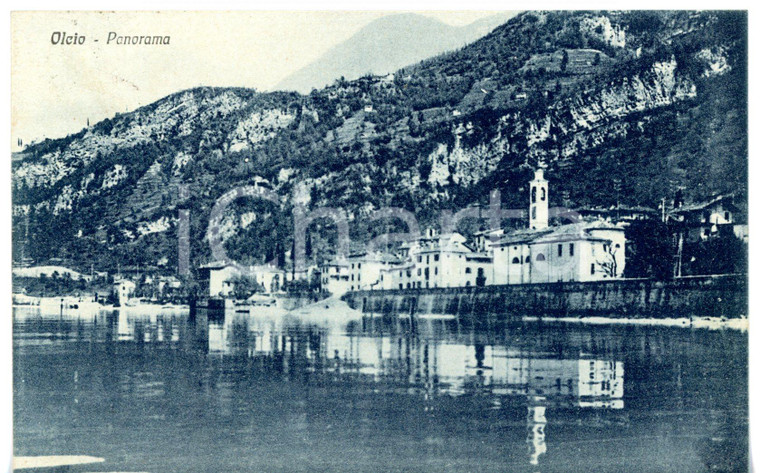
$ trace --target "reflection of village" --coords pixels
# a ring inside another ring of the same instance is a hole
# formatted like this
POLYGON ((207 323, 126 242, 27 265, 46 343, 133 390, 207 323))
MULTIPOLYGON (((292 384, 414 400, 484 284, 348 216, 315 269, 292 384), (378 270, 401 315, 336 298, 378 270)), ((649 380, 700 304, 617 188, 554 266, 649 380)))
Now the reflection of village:
MULTIPOLYGON (((524 344, 492 340, 469 331, 454 333, 444 320, 430 321, 411 331, 408 326, 394 330, 378 327, 379 321, 367 318, 349 323, 345 330, 301 324, 295 321, 287 324, 280 318, 252 318, 248 316, 199 311, 193 323, 185 314, 160 312, 149 315, 126 311, 103 312, 96 337, 127 346, 181 347, 201 352, 220 363, 242 359, 258 360, 277 364, 282 372, 307 372, 340 382, 350 381, 353 385, 370 385, 372 389, 419 397, 427 410, 434 411, 440 399, 462 396, 486 396, 495 408, 505 405, 517 405, 526 410, 525 421, 530 464, 535 465, 547 450, 547 429, 557 411, 576 412, 589 409, 620 410, 624 407, 624 363, 600 355, 566 354, 560 358, 548 348, 526 349, 524 344)), ((85 336, 81 319, 46 321, 30 310, 27 323, 53 324, 43 330, 67 338, 85 336)))
MULTIPOLYGON (((606 329, 548 331, 532 326, 473 327, 455 320, 411 319, 364 317, 339 325, 328 320, 307 323, 303 318, 258 317, 201 310, 190 316, 185 312, 162 311, 146 312, 115 310, 88 317, 65 314, 53 317, 31 309, 17 309, 13 321, 25 325, 25 332, 45 337, 14 337, 14 345, 21 353, 30 344, 49 344, 51 339, 83 343, 89 348, 93 341, 104 342, 103 351, 95 350, 89 357, 148 359, 149 352, 173 354, 156 370, 111 368, 101 376, 128 394, 150 398, 168 395, 171 384, 186 380, 211 402, 211 411, 235 417, 234 400, 264 393, 273 387, 257 389, 258 381, 284 383, 283 389, 297 393, 291 402, 304 403, 311 395, 319 410, 320 400, 337 390, 346 390, 385 407, 400 401, 416 421, 441 417, 461 408, 471 415, 492 415, 508 443, 524 443, 526 451, 517 456, 531 470, 552 465, 556 453, 570 448, 575 426, 628 426, 632 415, 640 422, 653 422, 649 413, 698 412, 704 405, 691 399, 690 393, 705 390, 711 376, 735 375, 737 368, 711 370, 708 377, 697 363, 684 362, 731 349, 721 342, 712 345, 705 356, 704 343, 693 343, 693 337, 707 334, 630 329, 623 337, 610 337, 606 329), (187 366, 174 366, 170 361, 174 356, 191 361, 187 366), (653 389, 659 393, 652 404, 646 397, 653 389), (654 382, 648 381, 651 374, 660 373, 654 382), (207 391, 207 382, 216 387, 207 391)), ((361 403, 347 407, 345 423, 363 409, 361 403)))
POLYGON ((398 392, 422 396, 432 411, 436 397, 479 394, 490 395, 497 406, 506 398, 524 398, 527 407, 526 422, 531 465, 538 465, 540 455, 547 451, 546 428, 551 418, 546 409, 624 409, 624 362, 583 355, 575 358, 560 358, 549 352, 528 351, 518 346, 484 344, 467 336, 441 337, 441 333, 376 332, 366 320, 352 325, 343 333, 315 327, 296 327, 292 330, 284 330, 273 321, 229 316, 207 321, 208 355, 219 357, 270 357, 282 360, 284 370, 291 362, 312 371, 321 371, 350 377, 354 381, 381 384, 398 392))
POLYGON ((368 384, 397 393, 420 396, 428 410, 434 410, 436 401, 443 397, 487 395, 498 408, 507 398, 521 399, 526 409, 526 434, 531 464, 537 465, 540 456, 547 451, 547 427, 552 421, 551 410, 624 409, 624 362, 581 354, 571 358, 560 358, 549 351, 539 352, 516 345, 491 343, 468 334, 447 333, 442 321, 431 321, 427 328, 416 332, 379 330, 369 318, 349 324, 346 330, 335 330, 314 326, 284 326, 280 319, 254 319, 241 315, 221 316, 212 312, 199 311, 195 324, 181 324, 182 317, 163 315, 148 317, 115 310, 111 315, 117 318, 111 340, 147 344, 180 344, 199 349, 220 362, 241 358, 276 361, 285 373, 292 369, 333 376, 344 381, 349 378, 352 383, 368 384))

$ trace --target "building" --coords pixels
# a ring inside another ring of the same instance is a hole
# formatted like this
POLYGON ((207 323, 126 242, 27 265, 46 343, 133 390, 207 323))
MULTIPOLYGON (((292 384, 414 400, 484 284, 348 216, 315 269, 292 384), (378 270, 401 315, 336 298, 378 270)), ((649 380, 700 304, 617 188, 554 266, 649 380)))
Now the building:
POLYGON ((599 220, 550 227, 540 230, 526 230, 513 232, 502 237, 493 247, 494 284, 521 284, 572 281, 592 281, 620 277, 625 267, 625 238, 623 229, 619 226, 599 220))
POLYGON ((607 208, 597 207, 584 207, 576 210, 577 215, 584 220, 594 220, 599 219, 608 220, 617 223, 629 223, 633 221, 648 220, 656 220, 661 219, 658 210, 650 207, 642 206, 630 206, 622 204, 607 208))
POLYGON ((320 287, 323 292, 327 292, 334 296, 340 296, 349 291, 350 285, 350 274, 349 270, 350 266, 349 262, 344 258, 339 258, 323 263, 320 267, 320 287))
POLYGON ((210 297, 230 297, 234 291, 236 279, 242 276, 247 276, 253 278, 260 285, 263 292, 268 293, 278 292, 282 290, 282 286, 287 277, 284 271, 268 265, 252 266, 245 267, 245 271, 241 271, 237 266, 224 262, 213 262, 199 267, 199 280, 202 292, 210 297))
POLYGON ((492 273, 492 259, 487 253, 475 251, 466 244, 466 238, 457 232, 438 235, 434 230, 429 229, 424 236, 405 243, 401 248, 402 254, 412 264, 397 268, 393 274, 394 279, 393 287, 398 289, 452 287, 484 286, 491 283, 492 273))
POLYGON ((625 234, 622 226, 597 219, 556 226, 548 226, 548 183, 544 178, 543 169, 538 168, 530 186, 529 228, 500 235, 497 241, 490 243, 493 260, 492 284, 522 284, 573 281, 591 281, 621 277, 625 266, 625 234))
POLYGON ((113 284, 113 293, 116 305, 121 306, 125 306, 130 299, 135 293, 136 285, 133 281, 126 279, 116 279, 113 284))
POLYGON ((361 252, 349 256, 348 261, 349 291, 364 290, 377 290, 382 289, 386 282, 385 279, 386 270, 390 268, 395 267, 403 263, 403 260, 395 256, 380 252, 361 252))
POLYGON ((721 235, 734 233, 738 238, 747 239, 746 225, 735 223, 735 216, 738 210, 733 201, 733 194, 719 195, 706 201, 694 204, 684 205, 677 201, 676 206, 667 216, 670 223, 680 227, 687 241, 694 242, 721 235))

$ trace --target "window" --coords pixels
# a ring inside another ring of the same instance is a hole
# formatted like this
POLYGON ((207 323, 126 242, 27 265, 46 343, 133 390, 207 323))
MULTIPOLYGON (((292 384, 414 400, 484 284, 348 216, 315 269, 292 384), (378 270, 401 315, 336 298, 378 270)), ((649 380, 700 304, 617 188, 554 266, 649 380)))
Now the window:
POLYGON ((421 274, 421 268, 418 268, 417 271, 417 276, 421 276, 422 272, 421 274))
POLYGON ((354 281, 354 274, 351 275, 351 280, 354 281))
POLYGON ((429 264, 430 260, 430 256, 428 254, 426 257, 426 264, 429 264))
POLYGON ((399 283, 399 288, 400 290, 403 289, 403 283, 399 283))
POLYGON ((543 253, 539 253, 536 258, 536 261, 545 261, 545 257, 543 253))
POLYGON ((438 267, 435 267, 434 270, 434 274, 437 275, 438 273, 438 267))
POLYGON ((439 254, 435 254, 434 257, 434 261, 437 261, 435 262, 439 261, 439 254))
POLYGON ((525 262, 526 264, 530 263, 531 259, 529 254, 527 257, 526 255, 525 262))
POLYGON ((536 219, 536 208, 534 205, 531 210, 531 217, 532 219, 536 219))
POLYGON ((360 269, 361 269, 361 263, 358 263, 357 268, 360 269))
POLYGON ((545 201, 546 199, 546 189, 542 187, 541 190, 541 201, 545 201))
POLYGON ((467 274, 471 274, 471 269, 470 267, 466 267, 465 269, 465 273, 467 274))
POLYGON ((520 264, 520 262, 519 258, 515 257, 512 260, 512 264, 520 264))
POLYGON ((417 259, 418 263, 421 263, 422 261, 422 257, 420 254, 417 259))
POLYGON ((590 274, 593 275, 595 274, 595 267, 594 263, 591 263, 590 270, 590 274))
POLYGON ((558 257, 562 257, 563 255, 563 246, 562 244, 558 244, 557 251, 558 257))
POLYGON ((534 185, 531 190, 531 202, 534 203, 536 202, 536 188, 534 185))
POLYGON ((730 219, 730 213, 726 211, 724 214, 724 219, 727 221, 731 220, 730 219))
POLYGON ((571 243, 569 245, 569 256, 574 256, 574 245, 575 244, 571 243))

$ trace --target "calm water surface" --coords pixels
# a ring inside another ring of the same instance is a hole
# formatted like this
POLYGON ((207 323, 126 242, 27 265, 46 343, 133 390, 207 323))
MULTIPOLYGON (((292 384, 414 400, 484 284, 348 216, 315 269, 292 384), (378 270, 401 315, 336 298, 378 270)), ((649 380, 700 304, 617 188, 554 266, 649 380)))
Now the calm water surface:
POLYGON ((104 458, 106 462, 71 468, 65 471, 228 472, 354 471, 507 472, 667 472, 746 471, 747 403, 747 333, 666 328, 527 323, 506 325, 493 322, 470 323, 454 320, 411 320, 402 318, 363 318, 340 322, 264 315, 126 311, 102 312, 98 315, 44 314, 28 309, 13 309, 15 455, 89 455, 104 458))

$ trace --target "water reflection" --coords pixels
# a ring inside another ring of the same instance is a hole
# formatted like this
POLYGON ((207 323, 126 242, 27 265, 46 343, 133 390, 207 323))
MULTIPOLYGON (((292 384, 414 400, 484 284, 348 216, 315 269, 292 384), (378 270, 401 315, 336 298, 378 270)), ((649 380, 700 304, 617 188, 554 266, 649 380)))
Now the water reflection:
POLYGON ((746 436, 746 337, 738 333, 628 327, 587 327, 529 324, 463 325, 460 321, 367 317, 340 324, 252 314, 108 312, 90 316, 52 315, 14 310, 14 375, 17 453, 89 453, 107 458, 104 468, 125 468, 158 471, 201 471, 222 466, 227 470, 304 470, 310 467, 342 471, 377 470, 374 461, 390 470, 455 471, 574 471, 578 470, 689 471, 746 464, 741 442, 746 436), (190 455, 191 466, 175 464, 177 458, 142 445, 146 436, 169 451, 174 449, 159 438, 186 435, 188 443, 236 451, 211 461, 205 456, 190 455), (277 458, 253 456, 275 438, 277 458), (43 451, 47 448, 74 449, 86 446, 86 451, 43 451), (103 434, 92 451, 92 431, 103 434))

